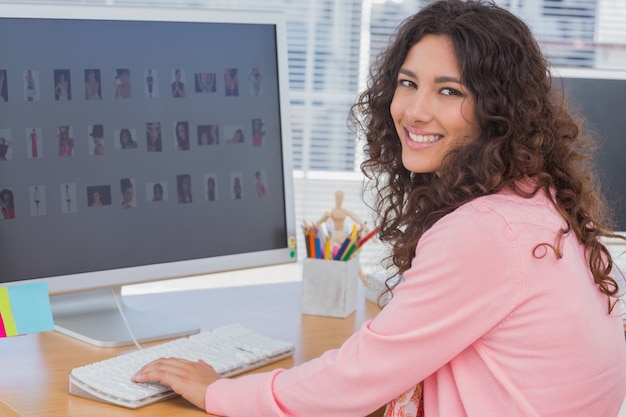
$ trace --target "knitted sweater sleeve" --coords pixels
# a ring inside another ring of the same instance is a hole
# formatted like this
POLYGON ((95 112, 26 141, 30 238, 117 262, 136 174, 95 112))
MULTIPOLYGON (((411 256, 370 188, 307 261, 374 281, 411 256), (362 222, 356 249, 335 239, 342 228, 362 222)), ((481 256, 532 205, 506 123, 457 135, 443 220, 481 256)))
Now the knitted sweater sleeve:
POLYGON ((206 411, 218 415, 232 417, 268 416, 285 417, 290 416, 361 417, 372 412, 426 378, 457 355, 496 325, 514 308, 520 293, 522 274, 516 237, 506 222, 496 211, 485 207, 467 205, 442 218, 421 239, 411 268, 403 274, 404 281, 395 289, 393 298, 375 319, 367 322, 338 349, 329 351, 318 358, 287 370, 279 370, 232 379, 222 379, 208 387, 206 394, 206 411))

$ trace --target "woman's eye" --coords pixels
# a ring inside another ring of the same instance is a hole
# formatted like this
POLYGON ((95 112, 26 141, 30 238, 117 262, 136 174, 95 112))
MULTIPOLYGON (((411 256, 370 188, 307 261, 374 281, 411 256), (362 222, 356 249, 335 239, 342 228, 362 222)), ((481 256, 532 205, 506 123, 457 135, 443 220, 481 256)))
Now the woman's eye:
POLYGON ((413 82, 408 80, 402 79, 398 81, 399 86, 407 87, 412 88, 416 87, 416 84, 413 82))
POLYGON ((457 90, 452 88, 446 87, 441 90, 441 92, 443 95, 452 96, 464 96, 462 95, 464 94, 457 90))

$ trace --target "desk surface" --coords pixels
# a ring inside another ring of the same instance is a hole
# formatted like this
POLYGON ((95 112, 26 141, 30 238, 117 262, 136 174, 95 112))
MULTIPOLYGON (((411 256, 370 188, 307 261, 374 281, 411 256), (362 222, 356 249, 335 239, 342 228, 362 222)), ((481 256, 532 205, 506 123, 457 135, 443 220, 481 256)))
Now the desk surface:
MULTIPOLYGON (((125 300, 129 307, 162 314, 164 305, 168 307, 168 316, 195 323, 205 331, 228 323, 239 322, 269 336, 292 341, 296 346, 295 356, 263 368, 257 372, 280 367, 288 368, 294 365, 319 356, 326 350, 338 347, 367 319, 375 316, 378 310, 374 303, 366 301, 362 290, 357 305, 357 311, 345 319, 302 315, 300 311, 300 283, 288 283, 157 294, 128 296, 125 300)), ((133 347, 111 348, 98 348, 55 332, 48 332, 40 334, 0 339, 0 415, 10 417, 65 416, 132 417, 168 415, 184 416, 199 415, 199 410, 180 398, 176 398, 133 410, 91 401, 68 394, 68 372, 75 367, 119 354, 133 347)))

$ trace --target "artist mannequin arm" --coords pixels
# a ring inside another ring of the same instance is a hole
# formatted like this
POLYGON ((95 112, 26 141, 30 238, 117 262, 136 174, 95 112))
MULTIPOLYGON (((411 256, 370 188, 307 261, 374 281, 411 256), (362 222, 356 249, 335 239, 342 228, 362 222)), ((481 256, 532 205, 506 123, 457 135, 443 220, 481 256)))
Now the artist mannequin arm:
POLYGON ((369 231, 367 226, 365 222, 358 216, 354 213, 346 210, 345 213, 347 217, 348 217, 361 227, 362 227, 363 232, 366 233, 369 231))

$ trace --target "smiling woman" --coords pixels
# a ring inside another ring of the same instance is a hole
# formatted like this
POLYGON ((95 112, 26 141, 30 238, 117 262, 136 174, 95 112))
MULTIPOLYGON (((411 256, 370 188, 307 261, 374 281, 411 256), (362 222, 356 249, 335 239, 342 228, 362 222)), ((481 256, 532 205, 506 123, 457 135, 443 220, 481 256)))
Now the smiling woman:
POLYGON ((462 143, 475 139, 477 128, 474 118, 473 100, 467 88, 462 84, 460 71, 451 40, 444 36, 427 35, 411 48, 398 74, 398 82, 391 106, 391 114, 402 145, 402 161, 404 166, 412 172, 426 173, 438 171, 448 150, 462 143))

